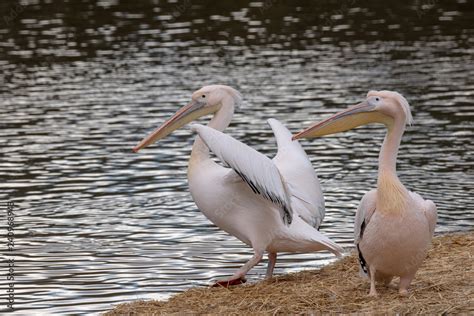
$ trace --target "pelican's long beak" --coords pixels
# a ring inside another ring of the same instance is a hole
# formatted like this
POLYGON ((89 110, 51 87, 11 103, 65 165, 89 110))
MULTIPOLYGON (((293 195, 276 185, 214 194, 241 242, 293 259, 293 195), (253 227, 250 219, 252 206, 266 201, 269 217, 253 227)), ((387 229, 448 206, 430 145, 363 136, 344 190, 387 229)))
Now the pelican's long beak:
POLYGON ((215 112, 217 110, 217 106, 206 106, 206 103, 194 100, 179 110, 169 119, 145 138, 136 145, 133 149, 134 152, 138 152, 140 149, 144 148, 160 139, 165 137, 175 130, 198 118, 211 113, 215 112))
POLYGON ((375 122, 384 123, 387 121, 388 117, 375 110, 375 106, 369 104, 366 100, 334 115, 299 132, 293 136, 293 140, 304 138, 313 138, 337 133, 349 130, 362 125, 375 122))

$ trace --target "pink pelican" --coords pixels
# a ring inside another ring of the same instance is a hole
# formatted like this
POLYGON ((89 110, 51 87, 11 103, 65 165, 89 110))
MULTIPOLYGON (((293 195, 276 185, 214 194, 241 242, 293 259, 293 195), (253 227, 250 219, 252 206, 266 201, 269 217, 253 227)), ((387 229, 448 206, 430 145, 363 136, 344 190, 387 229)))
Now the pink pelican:
POLYGON ((293 139, 312 138, 341 132, 370 123, 383 123, 388 130, 380 152, 377 187, 364 195, 357 210, 355 221, 355 230, 354 240, 358 251, 362 274, 368 275, 370 279, 370 296, 377 296, 375 282, 380 281, 388 285, 395 276, 400 277, 399 288, 399 293, 405 296, 408 292, 408 288, 423 260, 430 246, 437 219, 437 212, 436 205, 430 200, 425 200, 418 194, 407 190, 398 178, 396 170, 396 160, 399 147, 406 125, 412 123, 412 117, 409 105, 406 99, 400 93, 389 91, 370 91, 365 101, 338 113, 296 134, 293 139))
POLYGON ((272 276, 278 252, 308 252, 328 250, 339 256, 343 249, 317 230, 324 216, 324 201, 319 181, 311 164, 300 144, 292 140, 292 135, 281 123, 273 119, 268 120, 277 141, 278 151, 275 157, 271 159, 227 135, 221 133, 230 123, 236 106, 241 103, 241 94, 230 86, 218 85, 204 86, 193 93, 191 102, 179 110, 169 119, 133 148, 135 152, 167 136, 173 131, 198 118, 210 114, 214 115, 207 126, 195 125, 193 129, 199 133, 193 145, 188 168, 188 179, 190 192, 197 206, 208 219, 220 228, 253 248, 254 256, 230 277, 220 281, 215 284, 225 286, 243 283, 247 272, 262 260, 264 252, 268 252, 269 261, 266 273, 267 279, 272 276), (209 147, 225 165, 224 167, 211 159, 209 147))

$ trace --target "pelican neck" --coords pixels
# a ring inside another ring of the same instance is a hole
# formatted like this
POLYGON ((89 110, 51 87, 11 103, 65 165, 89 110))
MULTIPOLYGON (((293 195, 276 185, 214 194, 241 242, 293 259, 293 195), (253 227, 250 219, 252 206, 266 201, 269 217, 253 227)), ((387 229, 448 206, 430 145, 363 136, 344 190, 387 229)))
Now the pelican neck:
POLYGON ((387 126, 387 132, 379 154, 379 165, 377 187, 377 209, 381 211, 387 211, 391 212, 396 211, 402 211, 405 207, 405 203, 407 202, 408 194, 407 190, 400 181, 397 175, 396 165, 398 152, 403 134, 405 129, 405 120, 397 119, 387 126))
MULTIPOLYGON (((208 124, 208 126, 222 132, 228 127, 233 116, 234 110, 233 104, 230 106, 224 103, 220 108, 214 115, 208 124)), ((208 148, 200 137, 196 136, 192 149, 190 161, 200 161, 210 159, 210 152, 208 148)))

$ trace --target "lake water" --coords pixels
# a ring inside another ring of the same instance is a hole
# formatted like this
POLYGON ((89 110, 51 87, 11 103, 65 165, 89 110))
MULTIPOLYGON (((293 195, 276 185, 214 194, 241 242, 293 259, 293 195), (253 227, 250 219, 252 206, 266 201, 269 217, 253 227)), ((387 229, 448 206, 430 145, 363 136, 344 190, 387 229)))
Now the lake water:
MULTIPOLYGON (((473 119, 474 115, 474 7, 471 1, 420 0, 405 5, 395 1, 364 3, 353 0, 316 3, 270 0, 263 2, 165 1, 1 1, 0 2, 0 200, 16 202, 15 289, 17 313, 96 313, 110 309, 114 304, 137 299, 160 299, 193 286, 204 286, 216 278, 229 275, 252 255, 251 249, 213 226, 195 206, 187 189, 186 168, 194 136, 186 127, 136 155, 130 151, 134 145, 190 99, 191 92, 206 84, 225 83, 239 89, 246 99, 226 132, 271 157, 277 150, 266 119, 273 117, 283 121, 293 132, 361 100, 369 89, 399 90, 411 103, 415 124, 405 133, 398 161, 399 176, 407 187, 436 202, 439 212, 438 233, 474 229, 473 119)), ((321 230, 346 248, 351 248, 354 213, 362 194, 375 186, 378 154, 385 130, 376 125, 333 136, 302 142, 322 182, 328 212, 321 230)), ((277 262, 276 275, 318 267, 334 259, 331 254, 282 254, 277 262)), ((2 258, 6 258, 6 212, 1 212, 2 258)), ((250 281, 263 279, 267 259, 249 274, 250 281)), ((6 307, 6 279, 2 276, 1 309, 6 307)))

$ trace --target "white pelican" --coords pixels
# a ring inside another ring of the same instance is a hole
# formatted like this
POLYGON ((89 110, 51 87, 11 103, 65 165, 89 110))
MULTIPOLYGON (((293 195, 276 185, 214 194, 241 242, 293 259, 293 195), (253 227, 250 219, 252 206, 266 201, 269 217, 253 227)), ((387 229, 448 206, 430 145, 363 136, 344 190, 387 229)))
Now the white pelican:
POLYGON ((358 208, 355 221, 355 244, 358 250, 361 268, 362 272, 370 277, 371 284, 369 296, 376 296, 375 281, 382 281, 388 286, 394 276, 400 276, 399 293, 403 295, 407 294, 408 288, 424 258, 430 245, 436 224, 437 212, 435 204, 429 200, 425 200, 418 194, 408 191, 398 178, 396 170, 396 160, 399 147, 406 124, 411 124, 412 118, 408 102, 400 93, 388 91, 369 91, 365 101, 348 109, 338 113, 296 134, 293 139, 318 137, 345 131, 363 125, 374 122, 384 124, 388 130, 379 155, 379 163, 377 188, 366 193, 362 199, 358 208))
POLYGON ((229 125, 235 108, 241 101, 241 93, 230 87, 218 84, 204 87, 193 93, 191 102, 182 108, 161 126, 140 142, 133 150, 137 151, 168 135, 173 131, 198 118, 208 114, 214 114, 207 127, 200 125, 193 127, 202 137, 196 137, 189 162, 188 179, 191 194, 197 206, 208 219, 222 229, 253 248, 254 256, 243 266, 230 277, 215 284, 226 286, 245 282, 245 275, 253 267, 261 261, 264 251, 268 252, 269 260, 266 275, 267 279, 271 277, 276 260, 277 252, 309 252, 323 250, 328 250, 339 256, 343 249, 317 230, 324 216, 324 201, 319 181, 309 160, 299 143, 291 140, 292 135, 281 123, 272 119, 268 121, 272 128, 278 144, 278 153, 272 160, 221 132, 229 125), (211 159, 207 144, 213 151, 227 167, 222 166, 211 159))

